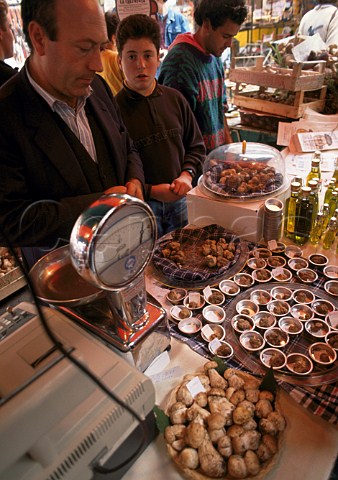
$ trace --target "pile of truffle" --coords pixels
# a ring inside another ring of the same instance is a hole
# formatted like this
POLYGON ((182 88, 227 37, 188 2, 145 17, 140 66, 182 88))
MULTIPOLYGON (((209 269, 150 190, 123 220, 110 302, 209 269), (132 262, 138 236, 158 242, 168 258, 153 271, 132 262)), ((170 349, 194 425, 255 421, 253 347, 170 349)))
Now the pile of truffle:
POLYGON ((168 408, 171 425, 166 428, 165 435, 169 454, 186 476, 190 473, 190 478, 238 478, 242 479, 265 472, 273 465, 272 461, 279 448, 281 435, 286 425, 285 419, 276 406, 274 395, 269 391, 259 390, 257 379, 229 368, 221 376, 216 369, 217 363, 209 360, 204 366, 204 372, 185 376, 182 383, 175 391, 175 396, 168 408), (193 397, 186 384, 196 375, 206 390, 193 397))

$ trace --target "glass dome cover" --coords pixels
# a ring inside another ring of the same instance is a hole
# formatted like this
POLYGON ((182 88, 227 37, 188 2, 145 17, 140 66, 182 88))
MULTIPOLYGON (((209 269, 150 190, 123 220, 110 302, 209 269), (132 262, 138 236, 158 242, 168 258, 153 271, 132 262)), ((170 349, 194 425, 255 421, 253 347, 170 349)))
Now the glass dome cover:
POLYGON ((215 149, 208 154, 203 166, 203 175, 202 182, 204 187, 210 192, 225 198, 241 200, 254 199, 267 195, 271 195, 280 190, 284 186, 285 180, 285 170, 283 158, 281 154, 276 148, 263 144, 244 141, 221 146, 215 149))

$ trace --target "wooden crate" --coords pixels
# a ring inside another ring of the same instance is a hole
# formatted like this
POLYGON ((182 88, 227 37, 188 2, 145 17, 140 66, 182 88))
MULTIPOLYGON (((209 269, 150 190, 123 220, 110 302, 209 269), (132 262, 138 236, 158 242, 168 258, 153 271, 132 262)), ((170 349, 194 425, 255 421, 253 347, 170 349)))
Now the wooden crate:
MULTIPOLYGON (((256 62, 254 66, 248 67, 235 67, 236 58, 233 58, 231 68, 229 74, 229 79, 234 82, 243 83, 261 86, 276 88, 293 91, 306 90, 304 91, 316 90, 322 87, 324 82, 324 73, 326 62, 322 61, 312 62, 315 64, 320 64, 320 69, 318 73, 312 70, 302 70, 303 63, 295 63, 292 69, 276 67, 278 73, 272 73, 268 71, 273 67, 263 65, 264 56, 256 57, 256 62)), ((310 63, 306 61, 307 65, 310 63)))
POLYGON ((306 109, 310 108, 318 112, 322 111, 324 107, 327 87, 323 86, 320 90, 320 97, 315 99, 308 96, 304 99, 304 95, 308 92, 302 91, 296 92, 294 103, 291 105, 275 102, 267 100, 263 100, 251 97, 252 92, 248 92, 240 93, 236 90, 233 100, 234 105, 243 108, 271 114, 284 117, 292 118, 296 119, 302 117, 306 109))

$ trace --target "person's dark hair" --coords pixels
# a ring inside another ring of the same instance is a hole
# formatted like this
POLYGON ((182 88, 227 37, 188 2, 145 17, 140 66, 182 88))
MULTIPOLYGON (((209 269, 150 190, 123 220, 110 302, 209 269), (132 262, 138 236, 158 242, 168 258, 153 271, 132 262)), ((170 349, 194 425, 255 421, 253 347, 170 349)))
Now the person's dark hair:
POLYGON ((201 0, 195 3, 194 18, 195 21, 198 26, 202 26, 203 22, 208 19, 213 29, 215 29, 223 25, 226 20, 230 20, 239 25, 243 24, 248 12, 245 4, 245 0, 201 0))
POLYGON ((111 10, 105 13, 105 18, 108 36, 109 40, 111 40, 112 35, 116 35, 117 25, 118 27, 119 22, 119 18, 115 12, 111 10))
POLYGON ((6 25, 8 10, 8 6, 5 0, 0 0, 0 27, 3 31, 4 30, 6 29, 6 25))
POLYGON ((45 31, 49 39, 53 41, 57 41, 57 31, 56 8, 56 0, 22 0, 21 5, 21 13, 23 28, 23 30, 27 44, 32 50, 32 43, 29 37, 28 26, 31 21, 36 21, 45 31))
POLYGON ((156 20, 144 14, 134 14, 123 19, 118 26, 116 36, 116 44, 118 52, 121 56, 125 43, 130 39, 134 39, 148 38, 155 46, 157 52, 159 52, 161 39, 159 26, 156 20))

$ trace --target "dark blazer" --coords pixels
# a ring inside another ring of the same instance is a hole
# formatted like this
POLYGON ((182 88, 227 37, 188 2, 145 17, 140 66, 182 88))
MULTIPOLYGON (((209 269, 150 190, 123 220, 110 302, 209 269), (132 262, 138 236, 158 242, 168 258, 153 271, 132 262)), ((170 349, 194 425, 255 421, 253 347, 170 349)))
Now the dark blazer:
POLYGON ((137 152, 134 148, 124 125, 117 104, 105 82, 97 75, 92 84, 94 92, 86 102, 96 122, 96 137, 101 135, 104 140, 114 174, 103 176, 102 191, 93 191, 78 158, 68 142, 60 125, 60 120, 43 99, 37 94, 28 81, 25 67, 19 73, 5 84, 0 90, 0 224, 15 246, 36 246, 57 245, 59 240, 68 240, 73 226, 80 213, 102 194, 103 190, 115 185, 123 185, 133 177, 144 183, 142 163, 137 152))
POLYGON ((9 65, 4 62, 5 61, 0 60, 0 86, 2 85, 13 76, 17 74, 18 73, 18 69, 17 68, 13 68, 9 65))

